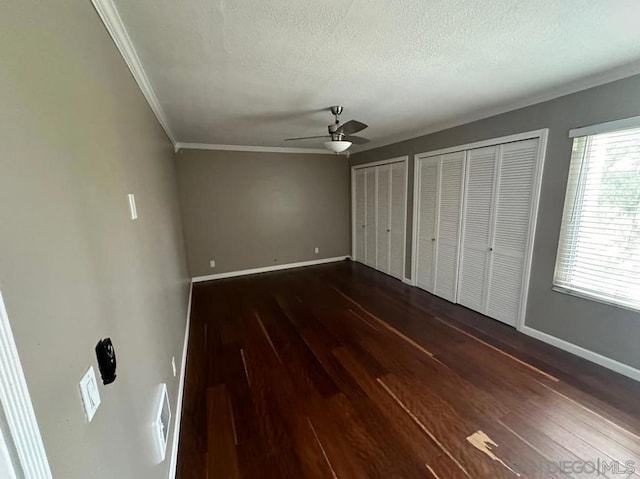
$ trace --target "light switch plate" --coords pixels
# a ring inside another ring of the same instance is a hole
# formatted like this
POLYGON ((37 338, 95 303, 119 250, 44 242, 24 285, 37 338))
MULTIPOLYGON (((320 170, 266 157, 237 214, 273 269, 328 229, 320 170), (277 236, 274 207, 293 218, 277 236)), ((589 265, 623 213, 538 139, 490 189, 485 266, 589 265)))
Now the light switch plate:
POLYGON ((128 194, 129 205, 130 207, 130 212, 131 220, 136 220, 138 217, 136 202, 134 194, 128 194))
POLYGON ((80 381, 79 386, 86 416, 88 421, 91 422, 101 402, 98 386, 95 373, 93 366, 91 366, 80 381))

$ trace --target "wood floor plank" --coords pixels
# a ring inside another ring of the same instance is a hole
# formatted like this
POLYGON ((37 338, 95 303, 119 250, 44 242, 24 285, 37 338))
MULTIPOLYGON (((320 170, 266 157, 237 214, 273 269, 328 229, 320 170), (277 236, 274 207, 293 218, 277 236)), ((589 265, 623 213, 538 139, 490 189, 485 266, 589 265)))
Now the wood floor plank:
MULTIPOLYGON (((190 335, 176 479, 253 478, 349 479, 390 478, 478 479, 595 477, 579 467, 569 477, 558 469, 571 464, 640 462, 640 385, 523 335, 506 326, 355 263, 345 262, 194 284, 190 335)), ((606 469, 599 477, 626 477, 606 469)))
POLYGON ((407 351, 400 348, 395 349, 393 356, 383 355, 380 345, 366 340, 362 342, 366 349, 383 361, 388 370, 392 371, 395 376, 421 381, 430 385, 431 390, 439 395, 453 407, 464 413, 474 411, 476 415, 496 419, 509 412, 509 407, 504 404, 500 398, 477 387, 473 383, 462 377, 454 370, 441 363, 432 361, 425 361, 421 358, 409 355, 407 351), (469 401, 468 397, 473 397, 474 401, 469 401))
POLYGON ((520 438, 516 436, 498 421, 484 424, 482 430, 495 444, 491 450, 498 458, 523 477, 534 479, 563 478, 564 476, 553 473, 553 466, 549 464, 548 459, 520 438))
MULTIPOLYGON (((581 458, 570 450, 571 445, 562 443, 545 430, 541 425, 516 412, 513 412, 501 419, 500 423, 517 437, 546 458, 547 462, 553 469, 552 471, 558 475, 568 475, 583 479, 593 478, 592 473, 583 471, 583 462, 581 458)), ((604 473, 601 477, 607 477, 604 473)))
POLYGON ((508 469, 496 464, 467 442, 466 438, 478 430, 480 425, 465 420, 444 401, 429 392, 428 388, 417 383, 398 379, 392 374, 378 380, 393 398, 413 417, 422 425, 423 429, 438 445, 469 477, 484 478, 512 478, 516 476, 508 469))
POLYGON ((402 408, 384 389, 376 379, 378 377, 371 377, 366 370, 359 362, 357 357, 346 348, 340 348, 332 352, 344 366, 367 395, 378 408, 378 413, 386 419, 387 425, 394 425, 389 429, 396 433, 398 441, 415 455, 424 464, 431 463, 443 453, 438 446, 406 413, 402 408))
POLYGON ((627 431, 621 426, 611 423, 595 413, 586 410, 581 407, 577 407, 562 398, 551 396, 543 402, 537 401, 529 401, 526 406, 541 420, 545 420, 545 425, 551 421, 559 425, 598 450, 620 462, 631 460, 640 465, 640 442, 635 435, 627 431))
POLYGON ((215 432, 209 435, 207 455, 207 469, 209 477, 216 476, 232 479, 239 478, 239 474, 236 445, 234 419, 228 392, 226 385, 218 385, 207 389, 207 424, 210 431, 215 432))
POLYGON ((317 337, 315 332, 311 330, 304 330, 302 334, 303 339, 322 366, 339 388, 341 392, 351 399, 355 399, 364 397, 365 393, 353 378, 333 355, 331 349, 327 349, 321 339, 317 337))
POLYGON ((318 394, 323 397, 329 397, 339 392, 339 389, 300 335, 293 325, 288 322, 285 314, 276 302, 267 300, 261 315, 261 322, 272 342, 272 346, 277 350, 284 368, 301 391, 307 394, 318 394))

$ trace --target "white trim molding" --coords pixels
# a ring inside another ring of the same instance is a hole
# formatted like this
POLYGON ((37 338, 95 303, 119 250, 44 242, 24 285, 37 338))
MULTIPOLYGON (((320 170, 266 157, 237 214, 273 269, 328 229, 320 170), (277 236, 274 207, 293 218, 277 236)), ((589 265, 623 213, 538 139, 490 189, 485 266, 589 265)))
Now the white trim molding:
POLYGON ((366 163, 357 164, 352 166, 352 170, 371 167, 400 162, 405 161, 403 162, 408 162, 408 156, 406 155, 404 156, 398 157, 390 159, 383 160, 366 163))
POLYGON ((192 279, 193 283, 235 277, 261 273, 310 266, 343 261, 352 257, 346 256, 334 257, 330 258, 277 265, 243 270, 221 273, 195 277, 192 279))
MULTIPOLYGON (((536 138, 547 137, 549 129, 545 128, 546 129, 535 130, 511 135, 479 141, 462 145, 458 145, 451 147, 415 154, 415 160, 435 156, 440 156, 445 154, 497 145, 507 143, 536 138)), ((546 139, 544 145, 546 148, 546 139)))
POLYGON ((186 372, 186 366, 189 338, 193 288, 193 281, 190 284, 186 320, 185 334, 184 338, 179 383, 179 387, 176 406, 175 407, 174 432, 170 455, 169 479, 175 479, 177 472, 177 460, 182 412, 186 372))
POLYGON ((12 441, 25 477, 32 479, 52 479, 52 475, 32 404, 9 321, 9 317, 0 292, 0 406, 4 411, 10 435, 7 439, 12 441))
POLYGON ((527 326, 523 326, 520 330, 522 333, 556 347, 606 368, 640 382, 640 370, 577 345, 548 334, 527 326))
POLYGON ((621 130, 636 128, 640 128, 640 116, 639 116, 616 120, 598 124, 577 128, 569 130, 569 138, 581 137, 621 130))
POLYGON ((113 0, 91 0, 94 7, 121 54, 143 94, 160 124, 175 147, 176 141, 171 130, 168 120, 161 107, 151 83, 143 67, 139 57, 113 0))
POLYGON ((209 144, 205 143, 191 143, 179 142, 175 144, 175 151, 177 152, 182 149, 213 150, 224 151, 262 152, 269 153, 293 153, 320 154, 335 155, 334 153, 326 149, 287 147, 250 146, 242 145, 209 144))

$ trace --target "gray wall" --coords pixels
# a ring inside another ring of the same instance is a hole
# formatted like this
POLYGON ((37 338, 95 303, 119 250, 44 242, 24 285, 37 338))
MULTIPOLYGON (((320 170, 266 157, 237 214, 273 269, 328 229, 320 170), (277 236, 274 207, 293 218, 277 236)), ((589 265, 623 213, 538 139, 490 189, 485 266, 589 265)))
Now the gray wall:
POLYGON ((640 115, 640 76, 632 77, 510 112, 410 140, 352 155, 351 164, 360 164, 410 154, 409 209, 407 239, 407 271, 411 270, 412 205, 413 191, 413 155, 419 153, 537 129, 550 128, 538 217, 526 321, 526 325, 640 369, 640 349, 637 344, 640 333, 640 314, 552 291, 552 282, 571 152, 572 143, 568 136, 568 129, 602 122, 640 115))
POLYGON ((173 149, 88 0, 67 0, 60 2, 25 0, 3 2, 0 22, 0 145, 0 284, 55 479, 166 478, 169 461, 157 466, 151 454, 150 426, 158 384, 167 382, 174 412, 179 381, 171 372, 172 355, 180 363, 186 316, 188 281, 179 213, 173 149), (119 374, 114 384, 100 388, 103 402, 91 424, 86 424, 77 383, 91 364, 97 368, 94 350, 96 342, 107 335, 115 341, 119 374), (130 221, 126 194, 137 194, 139 220, 130 221))
POLYGON ((205 150, 181 150, 177 156, 177 162, 180 198, 191 276, 199 276, 297 262, 350 255, 349 217, 350 191, 348 160, 344 156, 308 154, 219 151, 205 150), (216 268, 210 268, 209 260, 216 260, 216 268), (314 247, 319 247, 319 254, 314 253, 314 247))

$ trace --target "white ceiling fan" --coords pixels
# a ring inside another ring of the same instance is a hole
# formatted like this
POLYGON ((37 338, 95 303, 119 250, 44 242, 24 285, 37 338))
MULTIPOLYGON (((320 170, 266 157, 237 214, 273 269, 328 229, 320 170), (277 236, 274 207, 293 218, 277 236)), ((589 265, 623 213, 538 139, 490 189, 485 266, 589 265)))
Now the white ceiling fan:
POLYGON ((292 141, 313 139, 322 138, 329 138, 329 140, 324 142, 325 148, 337 154, 345 151, 353 144, 361 145, 370 141, 365 138, 352 135, 365 129, 369 126, 356 120, 351 120, 345 123, 340 123, 339 116, 343 111, 343 106, 336 105, 329 108, 335 119, 335 123, 328 125, 328 135, 284 139, 284 141, 292 141))

